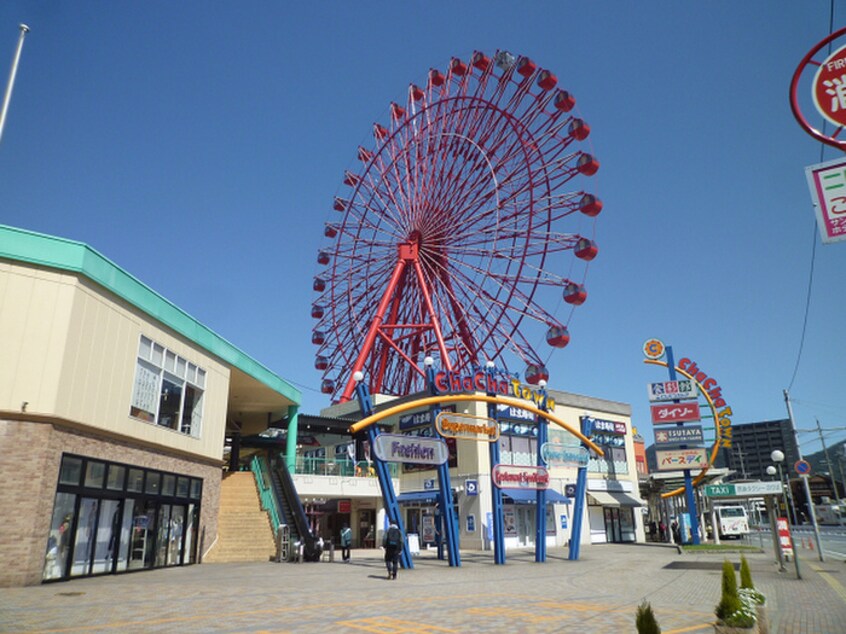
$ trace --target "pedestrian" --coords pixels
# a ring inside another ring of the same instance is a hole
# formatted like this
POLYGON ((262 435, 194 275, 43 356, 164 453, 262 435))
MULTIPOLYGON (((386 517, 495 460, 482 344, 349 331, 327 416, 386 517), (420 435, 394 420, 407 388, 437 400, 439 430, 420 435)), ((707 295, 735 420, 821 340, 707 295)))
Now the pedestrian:
POLYGON ((342 551, 342 560, 346 563, 350 563, 350 551, 352 536, 352 532, 348 524, 344 523, 343 527, 340 533, 340 543, 342 551))
POLYGON ((665 542, 667 538, 667 530, 666 525, 663 520, 659 522, 659 534, 660 540, 661 542, 665 542))
POLYGON ((403 544, 402 535, 396 523, 392 522, 385 534, 383 540, 383 546, 385 550, 385 561, 388 575, 388 579, 397 579, 398 560, 403 548, 403 544))

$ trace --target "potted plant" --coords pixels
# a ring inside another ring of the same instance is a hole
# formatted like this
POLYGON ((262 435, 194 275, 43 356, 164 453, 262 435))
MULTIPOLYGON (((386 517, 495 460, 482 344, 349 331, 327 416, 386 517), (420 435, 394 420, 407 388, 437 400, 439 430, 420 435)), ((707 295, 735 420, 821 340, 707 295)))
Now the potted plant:
POLYGON ((725 559, 722 570, 722 589, 721 598, 715 610, 717 621, 714 625, 715 632, 719 634, 750 634, 756 631, 756 617, 754 609, 743 602, 738 592, 737 582, 733 566, 729 561, 725 559))
POLYGON ((661 630, 658 624, 650 604, 644 599, 642 603, 638 606, 636 616, 636 626, 638 634, 661 634, 661 630))
POLYGON ((745 556, 741 555, 740 574, 740 588, 738 592, 740 598, 742 602, 753 607, 756 613, 756 620, 759 634, 768 634, 769 632, 766 614, 766 600, 764 595, 756 589, 752 580, 751 571, 745 556))

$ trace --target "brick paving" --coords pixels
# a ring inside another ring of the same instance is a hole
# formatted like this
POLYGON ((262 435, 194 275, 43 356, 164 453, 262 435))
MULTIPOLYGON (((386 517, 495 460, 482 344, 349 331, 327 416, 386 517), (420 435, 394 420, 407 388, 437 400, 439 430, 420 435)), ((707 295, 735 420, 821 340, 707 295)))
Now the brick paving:
MULTIPOLYGON (((415 559, 415 570, 401 570, 397 581, 387 581, 379 551, 353 551, 353 563, 327 562, 304 564, 247 563, 209 564, 0 590, 0 632, 213 632, 268 634, 311 632, 422 634, 496 632, 542 633, 553 632, 606 633, 633 632, 636 607, 643 599, 650 600, 664 634, 689 634, 713 632, 713 610, 719 598, 723 554, 679 554, 674 547, 662 545, 607 545, 583 546, 581 561, 571 563, 562 549, 551 549, 546 564, 535 564, 533 551, 508 552, 506 566, 494 566, 492 552, 463 552, 461 568, 451 568, 428 552, 415 559)), ((803 579, 797 580, 792 563, 781 574, 768 553, 747 554, 757 588, 767 596, 770 632, 789 634, 846 634, 846 566, 843 561, 816 561, 807 556, 801 561, 803 579)), ((739 562, 739 554, 728 554, 730 561, 739 562)))

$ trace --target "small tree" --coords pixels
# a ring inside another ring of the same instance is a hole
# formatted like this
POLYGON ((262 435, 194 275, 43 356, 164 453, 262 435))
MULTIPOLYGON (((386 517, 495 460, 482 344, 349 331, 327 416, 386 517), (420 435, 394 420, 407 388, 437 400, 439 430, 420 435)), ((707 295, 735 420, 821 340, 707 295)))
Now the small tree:
POLYGON ((649 602, 644 599, 642 603, 638 606, 636 616, 636 625, 638 634, 661 634, 661 631, 649 602))
POLYGON ((740 569, 740 587, 747 589, 754 589, 751 573, 748 562, 743 554, 741 554, 740 569))
POLYGON ((715 614, 719 620, 724 622, 728 621, 730 617, 740 609, 741 603, 737 591, 737 583, 733 566, 728 560, 725 560, 722 569, 722 586, 721 599, 715 610, 715 614))

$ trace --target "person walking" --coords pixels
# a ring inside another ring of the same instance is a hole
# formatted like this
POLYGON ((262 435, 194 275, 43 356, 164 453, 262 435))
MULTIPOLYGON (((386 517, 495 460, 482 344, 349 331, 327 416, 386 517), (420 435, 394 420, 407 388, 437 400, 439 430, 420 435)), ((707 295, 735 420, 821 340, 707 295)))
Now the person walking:
POLYGON ((397 579, 398 562, 403 546, 402 539, 402 535, 396 523, 392 522, 385 534, 383 540, 383 546, 385 550, 385 561, 387 569, 388 579, 397 579))
POLYGON ((343 527, 340 533, 340 543, 342 551, 342 560, 346 563, 350 563, 350 551, 352 536, 352 532, 348 524, 344 523, 343 527))

